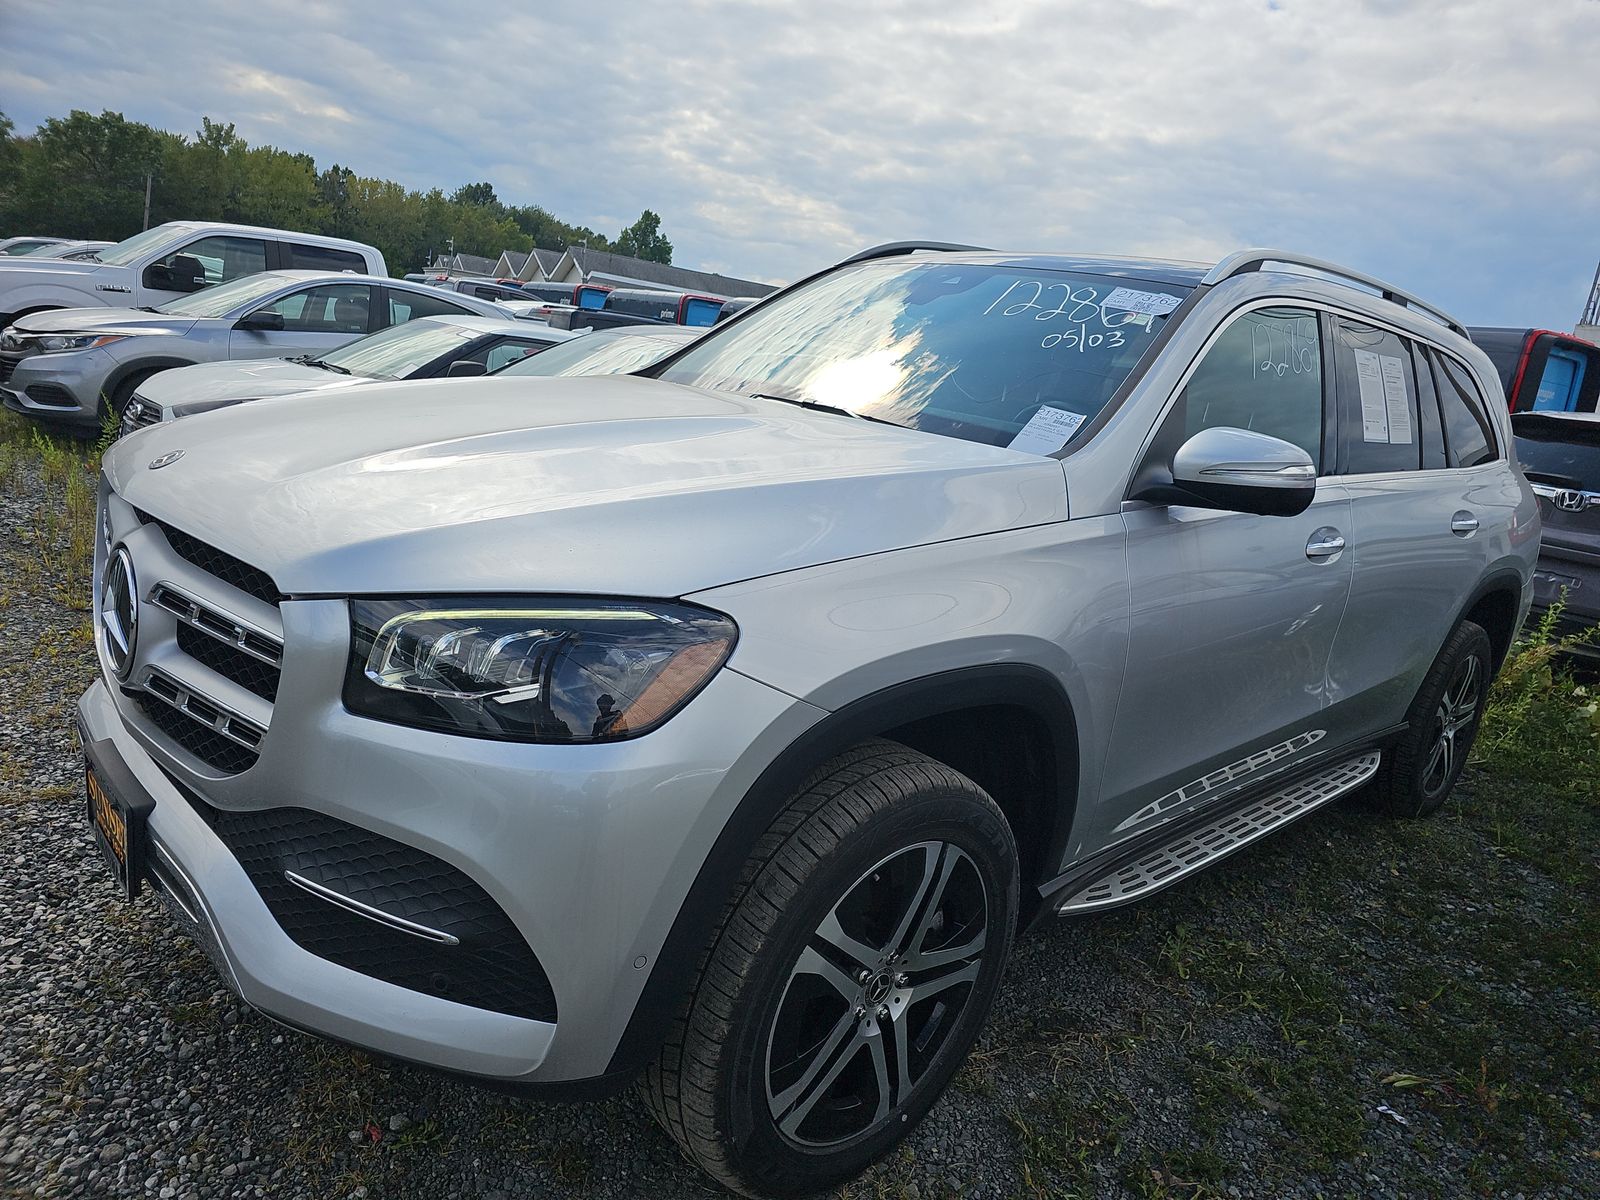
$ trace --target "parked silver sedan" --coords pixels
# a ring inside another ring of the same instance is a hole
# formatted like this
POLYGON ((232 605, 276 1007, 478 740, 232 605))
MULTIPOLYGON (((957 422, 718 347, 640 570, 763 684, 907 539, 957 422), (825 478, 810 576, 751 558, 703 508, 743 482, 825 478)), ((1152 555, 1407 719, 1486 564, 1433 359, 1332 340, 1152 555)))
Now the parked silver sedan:
POLYGON ((378 382, 483 375, 520 364, 556 345, 586 336, 585 331, 572 332, 504 317, 452 316, 423 318, 368 335, 320 357, 305 355, 284 359, 205 363, 158 373, 141 385, 123 412, 121 432, 241 403, 378 382))
POLYGON ((203 362, 322 354, 370 333, 420 317, 447 315, 507 316, 492 303, 378 276, 318 271, 276 271, 256 274, 166 303, 155 309, 72 309, 47 311, 21 317, 0 336, 0 402, 10 409, 55 425, 91 432, 101 428, 105 406, 119 416, 139 385, 159 371, 203 362))

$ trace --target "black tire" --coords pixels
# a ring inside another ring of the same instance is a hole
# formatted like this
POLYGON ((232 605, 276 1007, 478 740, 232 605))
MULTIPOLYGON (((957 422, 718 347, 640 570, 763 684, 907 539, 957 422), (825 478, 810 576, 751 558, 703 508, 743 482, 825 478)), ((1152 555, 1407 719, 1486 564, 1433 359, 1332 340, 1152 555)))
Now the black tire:
POLYGON ((932 1106, 960 1065, 986 1018, 1014 937, 1019 889, 1016 848, 1007 822, 988 795, 970 780, 928 756, 879 739, 857 747, 816 769, 758 843, 702 959, 695 984, 642 1084, 648 1106, 691 1161, 725 1186, 754 1197, 810 1196, 854 1177, 903 1139, 932 1106), (854 975, 845 969, 845 943, 861 950, 854 975), (897 942, 904 957, 887 958, 897 942))
POLYGON ((1404 818, 1426 817, 1440 810, 1464 767, 1485 708, 1493 672, 1493 652, 1487 633, 1474 622, 1462 621, 1447 640, 1425 678, 1407 714, 1408 729, 1391 751, 1385 751, 1383 763, 1367 796, 1373 807, 1389 815, 1404 818))

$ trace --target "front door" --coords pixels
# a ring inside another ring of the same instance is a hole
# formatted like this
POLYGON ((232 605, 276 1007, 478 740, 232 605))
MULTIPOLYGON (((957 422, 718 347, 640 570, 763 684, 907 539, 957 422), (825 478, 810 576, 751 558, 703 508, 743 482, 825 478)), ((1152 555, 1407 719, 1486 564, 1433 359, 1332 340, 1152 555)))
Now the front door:
POLYGON ((1114 722, 1093 844, 1106 847, 1139 835, 1330 746, 1322 722, 1330 650, 1344 612, 1351 579, 1350 555, 1342 548, 1350 522, 1350 498, 1326 468, 1323 341, 1317 313, 1279 305, 1246 309, 1220 332, 1192 372, 1152 444, 1152 454, 1166 455, 1199 430, 1219 426, 1256 430, 1302 446, 1320 466, 1316 497, 1307 511, 1292 517, 1261 516, 1182 506, 1125 506, 1130 587, 1130 646, 1126 677, 1114 722))
POLYGON ((267 330, 235 327, 230 333, 229 350, 231 358, 285 357, 306 354, 316 357, 366 334, 371 329, 372 289, 369 284, 318 284, 289 293, 251 313, 274 313, 282 318, 283 328, 267 330))

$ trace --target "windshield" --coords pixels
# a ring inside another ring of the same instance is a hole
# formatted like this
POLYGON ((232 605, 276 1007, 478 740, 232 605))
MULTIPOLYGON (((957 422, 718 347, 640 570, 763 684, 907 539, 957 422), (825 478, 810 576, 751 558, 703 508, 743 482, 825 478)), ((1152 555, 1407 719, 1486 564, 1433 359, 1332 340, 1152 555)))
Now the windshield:
POLYGON ((1044 269, 898 260, 846 266, 772 300, 671 363, 658 377, 677 383, 811 403, 946 436, 1049 454, 1061 449, 1080 425, 1094 417, 1127 376, 1170 314, 1192 289, 1185 285, 1044 269))
POLYGON ((352 374, 387 380, 405 379, 423 366, 463 343, 480 336, 477 332, 435 319, 422 319, 387 328, 321 356, 321 360, 335 367, 341 367, 352 374))
POLYGON ((274 273, 267 272, 248 276, 208 288, 157 307, 156 311, 167 314, 201 318, 222 316, 240 307, 265 298, 283 288, 289 281, 274 273))
POLYGON ((660 360, 683 343, 678 339, 629 333, 614 335, 590 334, 554 347, 535 356, 519 361, 496 373, 501 376, 554 376, 619 374, 639 369, 660 360))
POLYGON ((175 236, 174 228, 165 225, 144 231, 99 251, 99 262, 110 265, 124 265, 141 256, 148 251, 172 240, 175 236))

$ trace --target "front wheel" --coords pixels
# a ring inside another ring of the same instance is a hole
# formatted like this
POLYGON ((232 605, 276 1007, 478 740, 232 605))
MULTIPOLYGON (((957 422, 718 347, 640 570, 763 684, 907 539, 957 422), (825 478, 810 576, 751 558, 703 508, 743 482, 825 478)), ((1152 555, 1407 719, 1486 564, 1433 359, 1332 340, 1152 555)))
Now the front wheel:
POLYGON ((1486 706, 1493 668, 1493 651, 1487 634, 1478 624, 1464 620, 1453 632, 1427 674, 1407 716, 1408 729, 1386 758, 1370 794, 1377 807, 1394 816, 1419 817, 1437 813, 1461 774, 1486 706))
POLYGON ((1003 815, 978 785, 923 754, 880 740, 855 749, 816 771, 758 845, 718 934, 703 958, 697 984, 645 1083, 646 1098, 658 1119, 694 1162, 724 1185, 752 1196, 807 1196, 852 1178, 904 1138, 942 1093, 982 1027, 1010 950, 1018 906, 1018 872, 1013 838, 1003 815))

